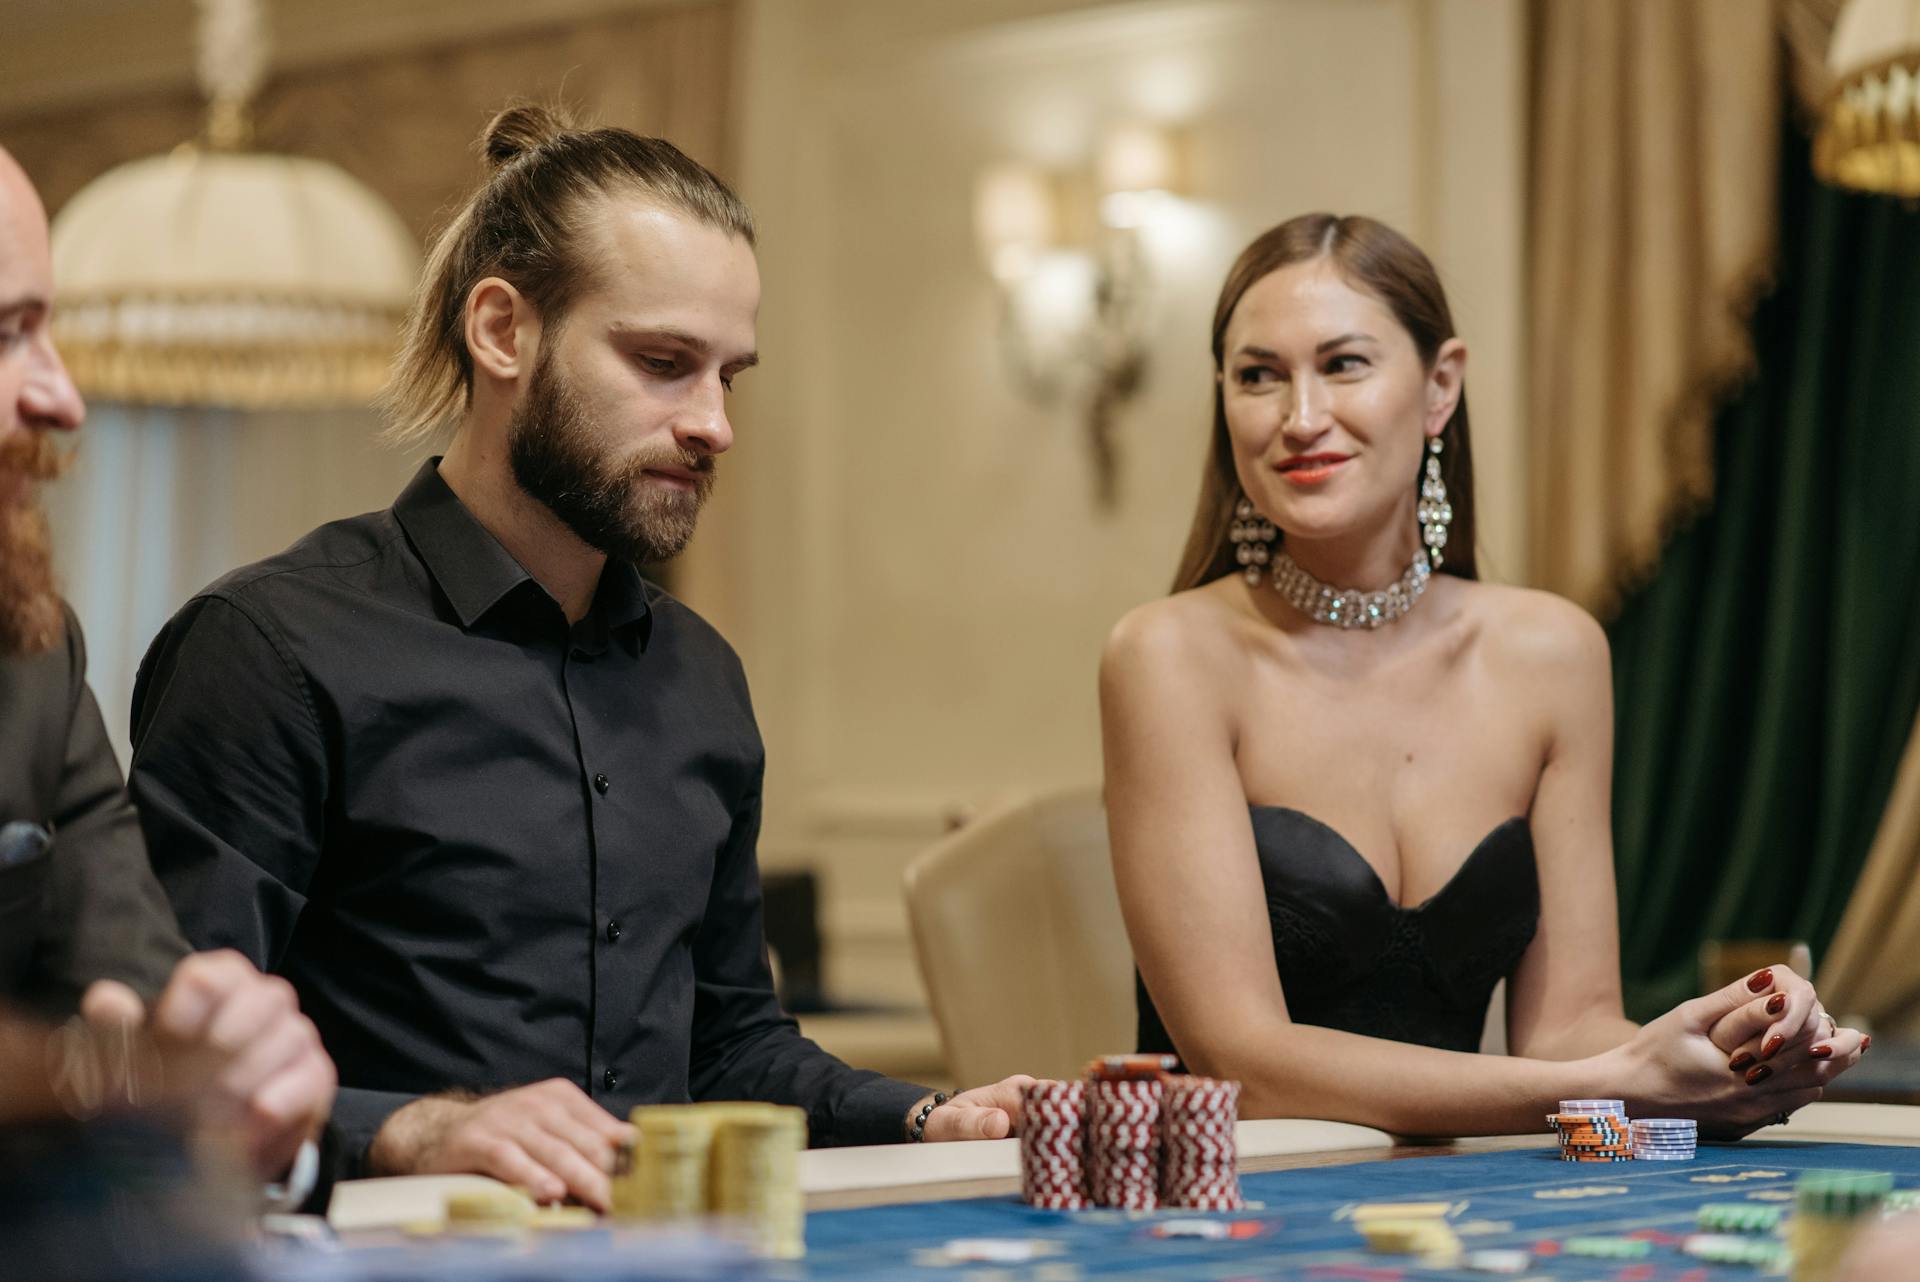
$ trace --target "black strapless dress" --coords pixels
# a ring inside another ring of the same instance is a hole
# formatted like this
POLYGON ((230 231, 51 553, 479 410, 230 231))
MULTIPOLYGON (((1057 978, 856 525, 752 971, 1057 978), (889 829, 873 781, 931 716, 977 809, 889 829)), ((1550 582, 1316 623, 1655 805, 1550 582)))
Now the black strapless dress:
MULTIPOLYGON (((1283 807, 1251 806, 1251 815, 1281 981, 1292 1021, 1455 1051, 1477 1051, 1493 987, 1514 968, 1538 929, 1539 887, 1529 826, 1522 816, 1505 821, 1483 839, 1448 883, 1417 908, 1395 904, 1372 867, 1339 832, 1301 812, 1283 807)), ((1144 1052, 1175 1053, 1172 1042, 1136 973, 1139 1048, 1144 1052)))

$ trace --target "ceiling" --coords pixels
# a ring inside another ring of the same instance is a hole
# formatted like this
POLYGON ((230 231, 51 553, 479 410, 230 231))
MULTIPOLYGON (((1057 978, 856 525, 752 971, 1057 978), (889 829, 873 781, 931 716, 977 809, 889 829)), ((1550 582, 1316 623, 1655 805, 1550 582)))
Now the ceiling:
MULTIPOLYGON (((6 39, 0 42, 0 118, 193 83, 194 0, 0 0, 5 10, 6 39)), ((542 0, 537 6, 522 0, 261 0, 274 46, 270 65, 281 70, 309 67, 369 54, 469 39, 476 35, 539 26, 610 12, 709 2, 705 0, 542 0)))

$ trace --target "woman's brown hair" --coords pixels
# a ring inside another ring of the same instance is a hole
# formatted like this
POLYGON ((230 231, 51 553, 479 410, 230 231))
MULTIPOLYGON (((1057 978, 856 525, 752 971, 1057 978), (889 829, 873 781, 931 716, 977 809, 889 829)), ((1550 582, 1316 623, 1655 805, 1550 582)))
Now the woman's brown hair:
POLYGON ((383 404, 388 418, 387 439, 404 445, 433 437, 464 409, 472 396, 473 364, 464 337, 464 304, 474 284, 492 275, 508 281, 532 302, 549 327, 559 327, 569 303, 593 278, 585 231, 597 201, 617 193, 631 194, 753 243, 754 227, 749 209, 724 182, 666 141, 617 128, 577 129, 562 110, 518 104, 500 112, 480 137, 490 175, 438 235, 430 249, 383 404))
MULTIPOLYGON (((1314 213, 1298 216, 1260 235, 1240 254, 1224 282, 1213 319, 1212 348, 1216 371, 1223 371, 1226 328, 1242 296, 1259 280, 1284 266, 1329 257, 1348 283, 1384 302, 1411 337, 1423 362, 1430 367, 1442 345, 1456 334, 1439 276, 1427 256, 1404 235, 1368 217, 1314 213)), ((1228 536, 1240 492, 1224 411, 1223 389, 1216 378, 1213 402, 1213 426, 1197 509, 1172 590, 1182 592, 1239 569, 1228 536)), ((1474 510, 1468 406, 1464 385, 1457 405, 1443 432, 1442 472, 1453 514, 1442 570, 1470 580, 1476 577, 1474 510)), ((1420 468, 1408 478, 1409 496, 1416 492, 1426 456, 1423 450, 1420 468)))

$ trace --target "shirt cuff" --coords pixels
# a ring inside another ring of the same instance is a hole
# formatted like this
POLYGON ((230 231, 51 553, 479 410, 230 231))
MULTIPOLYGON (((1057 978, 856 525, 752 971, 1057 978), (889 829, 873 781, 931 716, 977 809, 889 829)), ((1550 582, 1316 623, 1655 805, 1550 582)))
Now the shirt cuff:
POLYGON ((262 1199, 264 1213, 281 1213, 294 1211, 304 1204, 317 1185, 320 1172, 320 1157, 318 1145, 313 1140, 307 1140, 301 1146, 286 1176, 279 1182, 265 1185, 262 1199))
POLYGON ((367 1177, 367 1153, 373 1141, 390 1116, 404 1106, 420 1098, 420 1094, 342 1086, 337 1092, 330 1122, 331 1138, 336 1147, 333 1176, 337 1180, 367 1177))
POLYGON ((853 1088, 840 1101, 832 1116, 830 1131, 817 1137, 817 1143, 822 1147, 900 1143, 906 1141, 910 1110, 925 1097, 934 1093, 932 1088, 877 1076, 853 1088))

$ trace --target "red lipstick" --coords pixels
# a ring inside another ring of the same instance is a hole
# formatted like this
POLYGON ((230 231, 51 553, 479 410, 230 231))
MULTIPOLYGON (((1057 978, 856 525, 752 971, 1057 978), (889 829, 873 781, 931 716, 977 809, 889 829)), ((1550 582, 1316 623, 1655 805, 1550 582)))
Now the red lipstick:
POLYGON ((1292 457, 1277 465, 1277 469, 1284 478, 1297 485, 1309 485, 1323 482, 1331 477, 1338 468, 1352 456, 1327 452, 1292 457))

